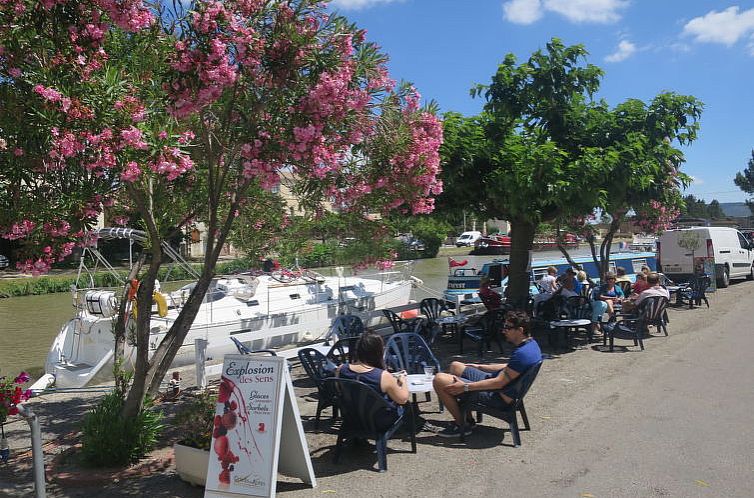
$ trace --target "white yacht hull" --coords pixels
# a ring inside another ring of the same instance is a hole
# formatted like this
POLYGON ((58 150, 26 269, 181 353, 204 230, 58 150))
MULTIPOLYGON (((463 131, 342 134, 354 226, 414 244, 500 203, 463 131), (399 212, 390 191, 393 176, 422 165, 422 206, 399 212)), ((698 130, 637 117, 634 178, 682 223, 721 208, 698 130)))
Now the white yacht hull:
MULTIPOLYGON (((312 341, 326 335, 334 318, 342 312, 361 313, 404 305, 410 300, 411 280, 389 282, 351 277, 345 278, 329 277, 316 283, 293 285, 277 284, 271 281, 256 289, 258 299, 236 298, 228 293, 218 300, 203 303, 171 367, 194 364, 195 358, 194 340, 198 338, 208 341, 206 353, 208 358, 218 358, 237 351, 230 337, 234 337, 253 349, 276 348, 312 341)), ((112 333, 115 317, 94 313, 85 306, 75 318, 65 324, 54 341, 46 361, 46 373, 54 376, 56 387, 83 387, 94 379, 111 375, 114 340, 112 333)), ((155 350, 180 312, 180 303, 174 303, 175 295, 170 295, 168 301, 172 306, 164 318, 153 314, 151 319, 150 352, 155 350)), ((136 348, 126 345, 124 368, 132 368, 136 348)))

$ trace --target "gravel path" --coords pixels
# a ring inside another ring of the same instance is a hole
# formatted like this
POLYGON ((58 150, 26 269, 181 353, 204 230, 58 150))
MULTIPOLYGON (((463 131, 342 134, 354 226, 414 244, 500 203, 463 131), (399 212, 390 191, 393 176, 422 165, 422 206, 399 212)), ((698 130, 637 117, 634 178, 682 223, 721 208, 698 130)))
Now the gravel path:
MULTIPOLYGON (((710 296, 711 309, 670 309, 669 337, 655 335, 645 341, 646 351, 641 352, 628 341, 617 341, 616 353, 605 353, 599 345, 574 342, 576 349, 565 351, 549 348, 547 339, 539 339, 549 356, 526 401, 533 431, 522 433, 522 448, 512 448, 510 432, 500 430, 502 422, 487 417, 464 444, 440 438, 428 431, 418 434, 418 455, 411 454, 408 439, 390 441, 387 474, 376 473, 376 456, 369 447, 347 449, 339 465, 331 463, 337 428, 329 423, 329 408, 319 430, 314 430, 313 417, 316 406, 313 387, 306 380, 300 367, 294 368, 294 383, 319 487, 310 489, 292 479, 281 477, 277 492, 287 496, 318 496, 323 494, 377 496, 456 496, 462 494, 490 495, 511 485, 517 486, 515 495, 556 496, 696 496, 683 488, 651 482, 632 488, 632 468, 619 466, 611 470, 610 480, 627 481, 626 487, 613 487, 601 494, 577 486, 590 473, 589 466, 574 463, 582 460, 599 459, 610 452, 612 431, 600 430, 626 414, 626 403, 650 417, 655 405, 643 406, 649 392, 656 399, 673 396, 674 386, 666 377, 674 378, 659 368, 671 369, 685 363, 685 357, 697 348, 711 348, 710 326, 721 321, 732 324, 751 306, 754 282, 741 282, 710 296)), ((48 482, 48 495, 54 497, 115 496, 201 497, 204 489, 188 486, 169 470, 91 487, 64 487, 48 482)), ((41 416, 47 462, 71 441, 85 411, 96 401, 97 395, 76 396, 57 394, 33 400, 29 405, 41 416)), ((33 496, 28 458, 17 458, 29 445, 27 425, 16 420, 6 427, 16 458, 8 465, 0 468, 0 496, 33 496)), ((457 345, 443 341, 438 355, 445 366, 454 359, 476 361, 475 354, 456 356, 457 345)), ((439 414, 435 400, 421 404, 423 418, 441 426, 449 420, 447 412, 439 414)), ((618 455, 630 452, 630 431, 637 427, 614 427, 616 444, 623 444, 618 455)), ((697 439, 695 427, 679 425, 677 439, 697 439)), ((653 457, 660 465, 674 454, 670 448, 666 454, 658 450, 653 457)), ((726 490, 727 496, 750 496, 734 486, 726 490)), ((506 355, 489 354, 484 358, 489 361, 505 360, 506 355)), ((740 478, 749 481, 744 490, 752 488, 752 471, 740 478)), ((165 439, 164 446, 169 447, 176 435, 165 439)), ((702 491, 703 485, 692 486, 691 491, 702 491)), ((186 385, 191 374, 188 370, 183 376, 186 385)), ((650 430, 644 437, 656 437, 650 430)), ((594 475, 596 483, 604 479, 594 475)), ((177 408, 169 405, 169 413, 177 408)))

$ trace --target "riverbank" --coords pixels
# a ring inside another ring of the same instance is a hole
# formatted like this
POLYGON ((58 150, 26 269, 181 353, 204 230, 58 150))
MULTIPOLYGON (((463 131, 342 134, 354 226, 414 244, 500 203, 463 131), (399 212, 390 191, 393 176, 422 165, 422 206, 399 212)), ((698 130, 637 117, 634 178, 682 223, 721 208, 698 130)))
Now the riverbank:
MULTIPOLYGON (((510 448, 510 434, 497 419, 485 418, 465 444, 439 438, 433 432, 419 432, 417 454, 410 454, 408 439, 389 441, 388 473, 375 473, 375 456, 370 448, 348 448, 340 464, 331 463, 337 428, 325 417, 317 431, 312 418, 316 410, 316 391, 298 366, 293 369, 295 390, 319 486, 313 490, 285 477, 277 487, 281 496, 319 496, 324 494, 373 496, 455 496, 463 494, 496 495, 504 489, 514 496, 528 494, 554 496, 648 496, 658 494, 652 489, 665 489, 664 495, 703 496, 695 479, 714 484, 717 495, 746 496, 750 486, 731 491, 729 483, 687 459, 681 459, 698 474, 691 480, 662 470, 680 454, 690 456, 724 446, 737 453, 740 446, 750 447, 751 431, 742 427, 715 434, 677 421, 689 416, 688 407, 675 412, 670 406, 697 398, 678 399, 675 368, 687 366, 689 357, 717 351, 729 337, 750 336, 734 324, 743 322, 754 287, 753 282, 739 282, 710 296, 711 309, 671 308, 668 338, 654 333, 642 353, 628 341, 618 341, 615 353, 603 352, 601 345, 576 342, 574 351, 549 347, 547 338, 537 337, 549 357, 525 402, 533 430, 522 433, 522 447, 510 448), (606 460, 625 459, 626 465, 614 464, 607 474, 594 475, 590 488, 578 483, 590 480, 592 464, 604 470, 606 460), (636 479, 636 464, 645 469, 649 463, 636 462, 627 456, 635 451, 657 468, 647 472, 652 478, 636 479), (663 442, 662 430, 679 431, 679 426, 689 429, 661 447, 642 451, 656 439, 663 442)), ((56 475, 50 474, 49 497, 117 496, 201 497, 204 491, 179 481, 172 466, 162 471, 152 471, 113 482, 113 475, 96 483, 52 482, 56 475)), ((97 397, 60 394, 31 401, 30 406, 41 415, 49 471, 53 471, 53 453, 60 453, 77 441, 77 423, 97 397)), ((28 429, 18 419, 7 427, 14 450, 11 464, 0 468, 0 496, 28 496, 31 492, 28 447, 28 429)), ((696 376, 695 393, 704 393, 705 402, 693 412, 713 412, 724 419, 754 406, 718 405, 713 402, 718 391, 705 384, 713 382, 717 375, 696 376)), ((752 475, 739 467, 749 460, 735 452, 734 456, 705 459, 706 469, 729 465, 739 480, 752 481, 752 475)), ((441 340, 438 353, 444 368, 453 360, 476 362, 476 354, 457 355, 457 344, 441 340)), ((420 404, 423 418, 439 426, 450 420, 447 412, 440 413, 434 401, 420 404)), ((161 440, 161 450, 152 457, 161 461, 170 457, 171 437, 161 440)), ((704 368, 707 372, 731 363, 713 359, 704 368)), ((725 375, 719 380, 729 386, 740 384, 738 377, 725 375)), ((485 361, 505 361, 507 355, 485 355, 485 361)), ((742 397, 742 403, 750 401, 751 393, 742 397)))

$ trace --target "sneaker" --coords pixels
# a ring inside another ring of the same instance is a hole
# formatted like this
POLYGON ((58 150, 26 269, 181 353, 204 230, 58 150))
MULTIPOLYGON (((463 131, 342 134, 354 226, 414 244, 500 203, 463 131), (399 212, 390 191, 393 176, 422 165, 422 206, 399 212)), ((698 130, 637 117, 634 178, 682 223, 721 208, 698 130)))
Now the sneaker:
MULTIPOLYGON (((461 433, 461 428, 454 423, 437 433, 438 436, 446 438, 459 437, 461 433)), ((470 435, 472 432, 472 428, 466 425, 466 429, 463 435, 470 435)))

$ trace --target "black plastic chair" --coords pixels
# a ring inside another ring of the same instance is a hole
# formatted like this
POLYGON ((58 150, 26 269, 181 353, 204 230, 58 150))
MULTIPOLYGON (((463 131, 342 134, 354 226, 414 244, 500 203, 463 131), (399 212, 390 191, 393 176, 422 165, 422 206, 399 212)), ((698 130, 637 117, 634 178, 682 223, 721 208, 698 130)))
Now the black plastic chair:
POLYGON ((312 348, 303 348, 297 352, 300 361, 309 378, 315 383, 318 391, 318 402, 315 420, 315 428, 319 427, 320 418, 322 410, 328 407, 332 407, 333 411, 332 417, 333 421, 337 418, 338 412, 335 396, 331 389, 324 385, 324 380, 329 377, 333 376, 337 366, 318 351, 312 348))
POLYGON ((433 344, 436 338, 438 329, 441 329, 444 334, 446 326, 438 324, 437 321, 441 317, 443 312, 444 312, 450 315, 455 315, 455 313, 448 309, 445 301, 435 298, 425 298, 420 303, 420 310, 422 314, 426 316, 425 326, 427 330, 427 334, 430 344, 433 344))
MULTIPOLYGON (((342 448, 347 440, 354 439, 375 439, 379 471, 383 472, 387 470, 387 442, 401 426, 405 417, 412 416, 411 410, 407 410, 400 414, 394 405, 385 400, 381 395, 368 385, 355 380, 339 378, 329 378, 324 380, 325 387, 335 393, 336 401, 339 406, 342 422, 338 435, 334 456, 335 464, 339 461, 342 448)), ((410 431, 410 436, 412 448, 411 452, 416 454, 416 440, 414 431, 410 431)))
POLYGON ((383 315, 387 318, 391 325, 394 333, 410 332, 414 332, 421 326, 422 322, 421 318, 408 319, 408 320, 402 318, 392 310, 384 309, 382 311, 383 315))
POLYGON ((503 410, 490 407, 479 402, 477 394, 473 392, 463 397, 460 403, 462 426, 460 432, 461 441, 465 441, 465 427, 469 412, 477 411, 476 419, 478 424, 482 422, 482 414, 486 414, 504 421, 508 423, 513 439, 514 447, 520 447, 521 443, 517 414, 520 413, 525 430, 530 430, 529 420, 524 405, 524 398, 537 376, 542 364, 542 360, 531 367, 513 381, 513 401, 503 410))
POLYGON ((706 305, 708 309, 710 307, 706 292, 707 288, 711 285, 711 278, 707 275, 702 276, 698 276, 692 279, 687 286, 681 287, 677 292, 677 303, 683 305, 688 303, 689 309, 693 309, 694 306, 701 306, 702 300, 706 305))
POLYGON ((337 316, 333 321, 330 329, 325 338, 326 344, 334 335, 339 339, 353 337, 357 337, 363 333, 365 329, 363 322, 359 316, 346 314, 337 316))
POLYGON ((263 353, 268 354, 272 356, 277 356, 276 352, 270 349, 266 349, 254 350, 250 349, 235 337, 229 337, 234 343, 240 354, 248 355, 253 354, 263 353))
MULTIPOLYGON (((396 371, 404 370, 409 374, 423 374, 426 366, 434 367, 435 373, 440 372, 441 368, 440 363, 433 353, 430 347, 420 335, 415 333, 400 333, 391 335, 386 343, 384 357, 385 363, 387 368, 396 371)), ((426 392, 426 400, 430 401, 430 393, 426 392)), ((413 401, 416 402, 416 396, 413 394, 413 401)))
POLYGON ((667 306, 669 301, 663 296, 652 296, 644 299, 639 304, 635 317, 625 317, 613 324, 603 326, 606 332, 603 336, 603 347, 608 339, 611 352, 614 348, 614 341, 615 335, 624 333, 630 336, 633 340, 636 347, 637 343, 643 351, 644 350, 643 339, 644 335, 648 333, 648 327, 653 324, 663 331, 667 337, 667 323, 665 319, 667 306))
POLYGON ((460 354, 463 354, 463 346, 465 338, 469 338, 478 344, 478 354, 480 359, 483 358, 484 351, 490 348, 493 341, 497 343, 501 353, 505 352, 504 351, 500 332, 504 322, 504 317, 508 310, 506 309, 497 309, 485 313, 476 324, 469 326, 464 326, 459 337, 460 354))
POLYGON ((326 357, 337 365, 343 364, 347 362, 353 363, 356 359, 356 344, 360 336, 348 337, 340 339, 334 343, 328 352, 326 357))

